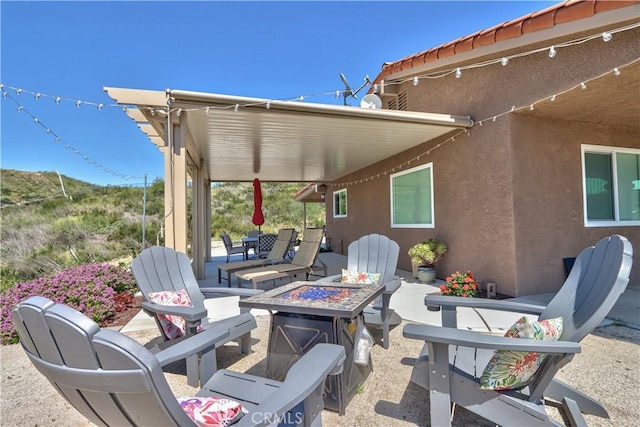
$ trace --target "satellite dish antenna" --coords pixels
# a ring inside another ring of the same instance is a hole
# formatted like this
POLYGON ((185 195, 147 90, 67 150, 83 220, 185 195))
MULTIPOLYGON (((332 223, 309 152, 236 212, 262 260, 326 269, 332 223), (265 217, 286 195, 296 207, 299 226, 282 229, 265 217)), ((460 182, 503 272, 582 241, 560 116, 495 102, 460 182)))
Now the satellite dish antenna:
POLYGON ((368 94, 363 97, 360 103, 360 107, 362 108, 369 109, 381 109, 382 105, 382 103, 381 98, 374 94, 368 94))
POLYGON ((350 95, 357 100, 357 94, 364 86, 372 84, 370 80, 368 74, 364 79, 364 83, 354 91, 351 88, 344 74, 340 73, 340 77, 342 81, 345 86, 345 90, 343 93, 343 105, 347 106, 347 99, 350 95))

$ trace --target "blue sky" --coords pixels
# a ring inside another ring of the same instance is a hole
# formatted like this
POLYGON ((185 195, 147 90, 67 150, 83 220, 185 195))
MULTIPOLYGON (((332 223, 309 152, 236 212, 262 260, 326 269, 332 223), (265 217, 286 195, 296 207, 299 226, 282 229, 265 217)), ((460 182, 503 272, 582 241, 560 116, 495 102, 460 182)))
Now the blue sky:
POLYGON ((163 156, 121 109, 109 106, 115 102, 102 90, 105 86, 159 90, 167 88, 274 99, 292 99, 303 95, 307 102, 341 104, 342 100, 329 95, 308 98, 309 94, 330 93, 344 89, 338 73, 344 73, 353 88, 358 88, 367 74, 373 80, 383 64, 550 6, 555 1, 426 1, 274 2, 216 1, 170 2, 166 1, 114 2, 14 2, 1 0, 0 4, 1 20, 1 82, 7 94, 1 101, 1 141, 0 164, 2 168, 30 171, 58 171, 64 175, 102 185, 141 184, 145 173, 150 181, 163 175, 163 156), (106 105, 101 110, 91 103, 106 105))

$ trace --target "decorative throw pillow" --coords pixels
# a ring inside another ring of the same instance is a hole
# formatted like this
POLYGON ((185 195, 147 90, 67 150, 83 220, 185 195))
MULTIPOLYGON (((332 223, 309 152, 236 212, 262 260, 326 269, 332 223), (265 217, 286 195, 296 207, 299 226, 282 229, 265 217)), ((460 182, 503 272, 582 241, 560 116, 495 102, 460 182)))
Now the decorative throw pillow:
POLYGON ((242 416, 248 412, 241 404, 235 401, 228 399, 209 397, 182 397, 177 399, 183 410, 198 426, 205 427, 228 426, 239 420, 242 416))
MULTIPOLYGON (((186 290, 180 290, 178 291, 170 291, 150 292, 148 295, 151 302, 155 304, 170 306, 193 306, 186 290)), ((166 336, 170 339, 178 338, 184 335, 186 328, 186 324, 184 318, 176 315, 162 314, 158 314, 158 319, 166 336)))
MULTIPOLYGON (((534 352, 529 352, 505 350, 497 350, 488 363, 480 379, 480 389, 497 390, 515 389, 525 386, 536 372, 546 355, 534 352)), ((531 321, 524 315, 505 333, 505 337, 553 341, 558 340, 562 334, 563 326, 562 317, 538 321, 531 321)))
POLYGON ((354 272, 342 269, 342 274, 341 283, 371 284, 377 284, 381 275, 378 273, 354 272))

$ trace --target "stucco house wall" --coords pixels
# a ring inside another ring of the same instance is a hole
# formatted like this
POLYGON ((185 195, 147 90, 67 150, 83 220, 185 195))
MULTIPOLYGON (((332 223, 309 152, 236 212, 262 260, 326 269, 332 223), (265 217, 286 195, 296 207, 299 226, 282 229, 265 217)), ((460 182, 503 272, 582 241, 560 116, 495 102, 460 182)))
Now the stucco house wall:
MULTIPOLYGON (((542 103, 531 111, 527 109, 509 113, 512 106, 524 106, 558 93, 640 56, 640 32, 636 30, 616 34, 616 44, 595 40, 561 50, 554 59, 542 52, 511 60, 507 66, 496 65, 466 70, 460 78, 423 79, 415 87, 411 81, 384 89, 388 92, 406 93, 407 109, 471 116, 477 123, 469 132, 450 139, 451 134, 404 152, 357 172, 329 185, 327 195, 327 233, 334 251, 346 253, 348 244, 364 234, 375 232, 385 234, 400 244, 399 268, 411 270, 407 250, 417 242, 434 236, 448 244, 449 252, 437 266, 438 277, 444 277, 453 271, 471 269, 481 282, 496 281, 500 293, 515 296, 554 291, 562 285, 565 275, 562 257, 575 257, 580 250, 607 235, 618 233, 629 238, 636 249, 630 286, 640 284, 640 227, 585 227, 583 222, 581 144, 640 148, 640 128, 615 126, 605 123, 577 121, 568 114, 558 115, 553 108, 542 103), (390 180, 386 172, 410 160, 401 170, 433 162, 435 206, 435 228, 417 229, 390 228, 390 180), (347 187, 348 197, 348 217, 333 218, 332 192, 347 187)), ((624 108, 605 96, 601 102, 612 102, 612 108, 624 108)), ((579 97, 574 95, 572 108, 580 109, 579 97)), ((594 96, 585 89, 584 96, 594 96)), ((392 98, 382 97, 386 104, 392 98)))

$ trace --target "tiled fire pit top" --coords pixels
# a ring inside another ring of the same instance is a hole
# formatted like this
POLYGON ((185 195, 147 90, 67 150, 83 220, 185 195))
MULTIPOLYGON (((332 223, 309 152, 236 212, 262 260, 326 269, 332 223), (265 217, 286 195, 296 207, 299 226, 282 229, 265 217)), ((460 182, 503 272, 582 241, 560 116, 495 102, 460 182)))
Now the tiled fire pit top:
POLYGON ((365 306, 378 296, 385 289, 385 285, 366 285, 343 283, 329 283, 297 281, 240 301, 240 307, 265 309, 274 311, 325 316, 353 318, 363 310, 365 306))

